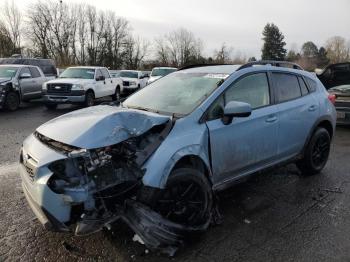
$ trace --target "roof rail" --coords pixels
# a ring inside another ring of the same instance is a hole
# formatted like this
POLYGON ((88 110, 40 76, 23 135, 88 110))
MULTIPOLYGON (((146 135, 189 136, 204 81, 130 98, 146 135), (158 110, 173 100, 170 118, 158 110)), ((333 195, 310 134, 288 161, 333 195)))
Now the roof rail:
POLYGON ((246 68, 251 67, 255 65, 268 65, 278 67, 282 67, 295 69, 300 70, 304 70, 302 67, 295 63, 290 62, 286 61, 282 61, 266 60, 261 60, 259 61, 249 62, 243 65, 237 69, 237 71, 246 68))
POLYGON ((214 66, 227 65, 231 65, 229 64, 223 64, 217 63, 213 63, 211 64, 195 64, 184 66, 178 69, 178 71, 184 70, 187 69, 195 68, 199 67, 214 66))

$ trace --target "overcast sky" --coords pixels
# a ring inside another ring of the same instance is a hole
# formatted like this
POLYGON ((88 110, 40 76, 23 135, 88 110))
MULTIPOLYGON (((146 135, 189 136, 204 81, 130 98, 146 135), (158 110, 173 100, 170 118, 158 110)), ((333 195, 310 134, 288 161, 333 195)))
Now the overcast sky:
MULTIPOLYGON (((313 41, 319 46, 324 44, 327 38, 336 35, 342 36, 350 40, 350 0, 216 0, 97 0, 85 0, 84 2, 94 5, 99 9, 115 11, 118 16, 122 16, 128 19, 133 29, 134 33, 150 40, 180 27, 188 29, 203 40, 205 53, 209 55, 224 42, 235 49, 241 51, 247 56, 253 56, 260 57, 261 41, 261 33, 265 24, 269 22, 275 23, 285 35, 288 49, 292 46, 301 47, 302 43, 309 40, 313 41)), ((35 0, 14 0, 16 4, 24 7, 35 0)), ((66 3, 79 3, 84 1, 78 0, 62 0, 66 3)))

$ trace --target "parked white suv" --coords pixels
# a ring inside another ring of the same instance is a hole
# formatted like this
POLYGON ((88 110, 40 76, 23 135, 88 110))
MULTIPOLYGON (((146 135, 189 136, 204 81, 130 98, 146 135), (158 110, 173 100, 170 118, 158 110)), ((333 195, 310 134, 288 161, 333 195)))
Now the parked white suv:
POLYGON ((45 105, 50 109, 56 108, 58 104, 62 104, 66 103, 71 104, 84 104, 87 106, 93 106, 96 98, 111 96, 115 101, 118 97, 117 94, 121 87, 121 81, 112 79, 106 67, 70 67, 65 70, 58 78, 44 83, 42 87, 45 105))
POLYGON ((144 75, 142 71, 130 70, 121 70, 118 74, 118 76, 122 79, 123 85, 121 90, 120 91, 121 94, 130 94, 136 91, 141 88, 145 87, 147 83, 148 77, 144 75))

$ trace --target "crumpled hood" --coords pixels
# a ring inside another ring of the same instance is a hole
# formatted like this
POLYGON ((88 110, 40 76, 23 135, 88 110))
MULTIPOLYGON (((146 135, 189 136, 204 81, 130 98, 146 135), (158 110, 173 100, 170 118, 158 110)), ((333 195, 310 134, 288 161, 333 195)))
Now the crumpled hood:
POLYGON ((0 84, 10 81, 11 81, 12 78, 0 78, 0 84))
POLYGON ((58 84, 62 83, 75 84, 83 84, 90 83, 95 80, 93 79, 86 79, 70 78, 58 78, 51 80, 46 83, 49 84, 58 84))
POLYGON ((138 136, 146 132, 154 126, 163 124, 170 120, 170 117, 148 112, 137 110, 105 105, 101 105, 71 112, 54 119, 44 124, 37 128, 37 132, 51 139, 70 145, 81 148, 90 149, 108 146, 121 142, 131 137, 138 136))

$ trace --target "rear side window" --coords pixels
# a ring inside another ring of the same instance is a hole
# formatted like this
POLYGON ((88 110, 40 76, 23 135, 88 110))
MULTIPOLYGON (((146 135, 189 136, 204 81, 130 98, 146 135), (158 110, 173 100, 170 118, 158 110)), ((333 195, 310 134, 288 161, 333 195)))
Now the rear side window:
POLYGON ((309 92, 307 87, 302 77, 299 76, 298 78, 301 90, 303 96, 308 94, 309 92))
POLYGON ((306 78, 306 79, 310 92, 312 92, 316 91, 317 87, 317 85, 316 81, 313 80, 309 78, 306 78))
POLYGON ((295 99, 299 97, 301 97, 301 91, 299 85, 297 76, 291 74, 279 73, 273 73, 274 84, 275 84, 278 102, 283 102, 295 99))
POLYGON ((41 77, 41 75, 37 68, 33 67, 29 67, 32 77, 35 78, 41 77))

